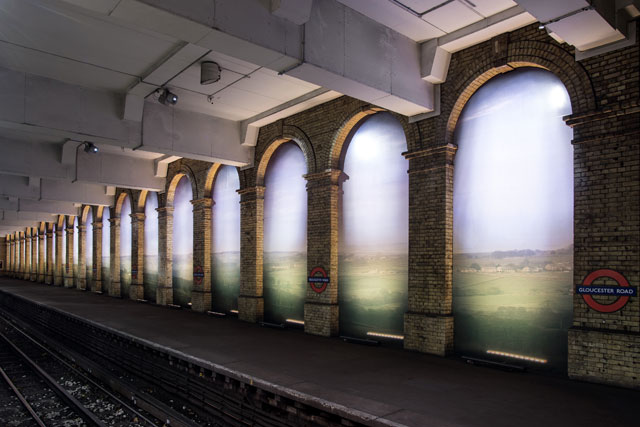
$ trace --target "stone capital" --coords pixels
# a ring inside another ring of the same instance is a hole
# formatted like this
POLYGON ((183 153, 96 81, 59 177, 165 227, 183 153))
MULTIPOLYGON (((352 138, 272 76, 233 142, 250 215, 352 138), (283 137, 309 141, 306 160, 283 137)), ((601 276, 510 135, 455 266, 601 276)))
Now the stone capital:
POLYGON ((146 217, 144 213, 131 213, 130 216, 132 223, 137 222, 142 222, 144 221, 146 217))
POLYGON ((214 204, 213 200, 210 198, 203 198, 199 199, 195 199, 190 201, 190 202, 193 206, 193 211, 205 209, 210 209, 214 204))

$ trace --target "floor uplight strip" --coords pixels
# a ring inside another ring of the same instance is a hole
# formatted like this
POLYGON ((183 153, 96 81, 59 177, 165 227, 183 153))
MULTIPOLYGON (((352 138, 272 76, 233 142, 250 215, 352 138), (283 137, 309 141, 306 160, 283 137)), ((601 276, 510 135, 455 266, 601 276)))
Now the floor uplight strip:
POLYGON ((238 310, 235 310, 233 309, 228 311, 230 311, 230 313, 237 314, 238 314, 238 310))
POLYGON ((547 359, 542 359, 530 356, 516 354, 499 351, 493 350, 487 350, 488 355, 489 354, 496 355, 513 358, 521 360, 529 361, 539 363, 547 363, 547 359))
POLYGON ((400 335, 389 334, 376 332, 369 331, 368 333, 367 331, 367 336, 378 337, 383 338, 400 340, 404 340, 404 336, 400 335))
POLYGON ((287 324, 288 323, 291 323, 300 325, 304 325, 305 322, 301 320, 291 319, 286 319, 287 324))

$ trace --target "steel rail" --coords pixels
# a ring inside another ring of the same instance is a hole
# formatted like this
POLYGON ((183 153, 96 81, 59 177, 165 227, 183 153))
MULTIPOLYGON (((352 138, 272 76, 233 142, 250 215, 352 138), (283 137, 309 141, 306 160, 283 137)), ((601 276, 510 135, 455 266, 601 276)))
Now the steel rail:
POLYGON ((12 390, 17 398, 19 399, 21 403, 29 413, 35 422, 41 427, 47 427, 28 402, 24 396, 17 388, 11 379, 7 375, 4 370, 0 366, 0 373, 6 382, 12 390))
POLYGON ((0 338, 4 340, 29 366, 33 371, 39 375, 56 394, 69 405, 72 410, 73 410, 90 425, 101 427, 106 427, 106 425, 99 419, 80 402, 61 386, 39 366, 13 343, 0 331, 0 338))

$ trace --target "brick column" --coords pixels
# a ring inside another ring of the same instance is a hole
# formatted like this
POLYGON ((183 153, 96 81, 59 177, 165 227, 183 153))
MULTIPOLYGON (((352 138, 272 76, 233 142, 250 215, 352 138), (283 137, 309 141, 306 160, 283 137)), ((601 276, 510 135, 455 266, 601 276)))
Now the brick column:
POLYGON ((131 251, 131 282, 129 294, 129 298, 133 300, 144 299, 144 237, 145 217, 144 213, 134 213, 130 214, 131 220, 131 234, 132 232, 131 242, 132 246, 131 251))
POLYGON ((31 264, 31 228, 27 228, 24 234, 24 237, 22 241, 23 248, 22 251, 23 252, 22 277, 20 277, 24 280, 29 280, 30 276, 31 264))
POLYGON ((110 284, 106 284, 108 291, 108 295, 114 297, 121 297, 120 268, 120 218, 110 218, 110 260, 111 280, 110 284))
POLYGON ((173 304, 172 273, 172 242, 173 220, 173 207, 163 207, 156 209, 158 213, 158 252, 159 259, 158 272, 158 285, 156 293, 156 303, 160 305, 173 304))
POLYGON ((26 271, 26 241, 27 240, 26 236, 26 232, 20 232, 19 237, 19 266, 18 279, 24 279, 26 271))
POLYGON ((64 273, 63 270, 63 258, 62 254, 63 250, 63 236, 64 230, 60 227, 56 227, 55 233, 56 235, 55 251, 56 255, 54 274, 54 286, 62 286, 63 284, 64 273))
POLYGON ((308 210, 307 223, 307 270, 309 277, 314 267, 320 267, 325 270, 330 280, 325 290, 320 293, 316 292, 311 286, 307 286, 306 297, 304 309, 305 332, 316 335, 327 336, 337 335, 339 331, 338 282, 338 203, 340 192, 340 178, 344 174, 339 170, 329 170, 321 173, 306 175, 307 183, 308 210))
POLYGON ((30 274, 29 281, 36 281, 37 276, 38 258, 37 245, 38 239, 37 228, 31 228, 31 253, 30 270, 30 274))
POLYGON ((53 250, 54 252, 53 243, 53 239, 54 227, 53 223, 46 223, 46 268, 45 283, 50 286, 53 282, 54 269, 53 260, 53 250))
POLYGON ((264 312, 263 281, 263 240, 264 218, 264 186, 256 186, 237 191, 241 196, 241 245, 240 250, 241 254, 240 293, 238 300, 239 319, 250 322, 258 322, 263 320, 264 312))
POLYGON ((18 255, 18 237, 19 235, 16 231, 12 237, 11 263, 11 277, 15 278, 17 275, 18 263, 17 259, 18 255))
POLYGON ((211 209, 214 202, 209 197, 191 201, 193 208, 193 285, 192 296, 192 310, 199 312, 204 312, 211 309, 211 221, 211 209))
MULTIPOLYGON (((640 161, 640 127, 640 108, 636 105, 611 104, 601 110, 569 116, 564 120, 573 128, 574 184, 574 261, 573 284, 581 284, 590 273, 601 269, 612 270, 622 275, 629 285, 637 289, 640 284, 640 161)), ((568 374, 570 378, 638 389, 640 385, 640 365, 637 358, 640 353, 640 297, 627 298, 626 304, 611 312, 605 312, 589 306, 583 296, 573 291, 573 324, 568 332, 568 374)), ((597 304, 608 305, 625 300, 615 296, 594 295, 593 299, 597 304)), ((602 277, 594 281, 592 285, 619 285, 612 277, 602 277)))
POLYGON ((408 283, 408 309, 404 321, 404 348, 443 356, 453 351, 454 327, 452 312, 452 269, 453 247, 453 160, 457 149, 454 145, 448 144, 443 146, 406 153, 405 157, 409 160, 409 252, 408 283))
POLYGON ((15 234, 14 241, 14 258, 13 265, 14 265, 12 277, 17 278, 19 278, 20 270, 20 232, 16 232, 15 234))
POLYGON ((93 251, 93 286, 92 291, 98 293, 102 293, 103 289, 102 276, 102 222, 92 222, 93 230, 93 251))
POLYGON ((75 285, 77 289, 86 290, 86 225, 81 225, 79 220, 79 225, 77 226, 78 238, 78 245, 77 249, 78 255, 78 270, 75 285))
POLYGON ((66 232, 66 256, 64 272, 64 286, 69 288, 74 286, 74 276, 73 272, 74 256, 74 240, 73 215, 66 218, 67 223, 66 232))
POLYGON ((24 255, 23 251, 24 239, 24 232, 18 232, 17 234, 16 251, 17 249, 15 276, 15 278, 20 279, 22 278, 22 273, 24 262, 24 255))
POLYGON ((7 235, 5 239, 5 246, 6 250, 5 257, 5 274, 10 274, 11 268, 11 251, 12 253, 11 244, 11 236, 7 235))
MULTIPOLYGON (((38 234, 38 261, 37 282, 41 283, 45 283, 46 269, 45 247, 46 243, 45 232, 41 232, 39 229, 38 234)), ((46 231, 46 225, 45 228, 46 231)))

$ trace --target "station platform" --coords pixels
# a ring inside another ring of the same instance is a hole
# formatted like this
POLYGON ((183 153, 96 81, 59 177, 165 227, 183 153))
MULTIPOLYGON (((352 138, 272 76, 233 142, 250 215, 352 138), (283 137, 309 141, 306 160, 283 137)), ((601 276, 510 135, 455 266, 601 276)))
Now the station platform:
POLYGON ((0 292, 7 292, 145 341, 192 358, 204 360, 238 373, 248 380, 267 382, 302 399, 308 397, 327 406, 339 405, 374 424, 457 427, 462 426, 583 426, 638 426, 640 391, 580 382, 557 377, 524 372, 508 372, 486 367, 470 365, 457 358, 443 358, 393 348, 365 346, 347 343, 337 338, 325 338, 308 335, 298 330, 275 330, 229 318, 219 318, 185 310, 178 310, 75 290, 0 277, 0 292))

